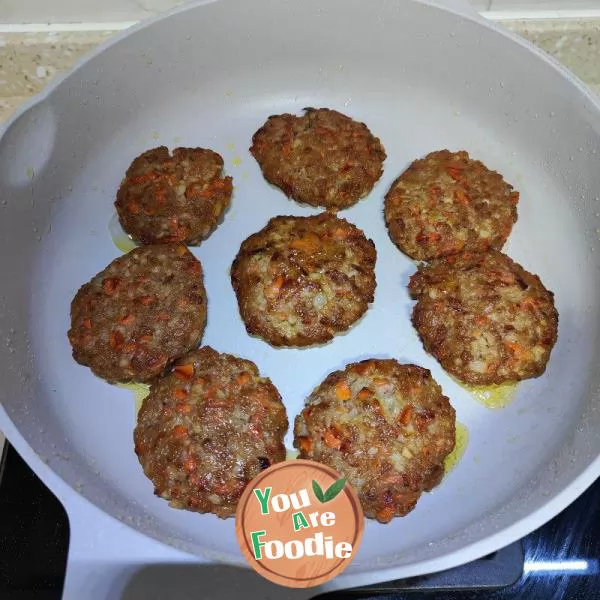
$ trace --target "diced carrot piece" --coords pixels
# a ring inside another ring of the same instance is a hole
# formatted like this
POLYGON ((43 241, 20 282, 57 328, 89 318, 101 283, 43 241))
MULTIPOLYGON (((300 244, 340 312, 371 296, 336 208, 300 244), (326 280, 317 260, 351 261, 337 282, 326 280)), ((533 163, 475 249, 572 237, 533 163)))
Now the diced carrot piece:
POLYGON ((142 174, 132 177, 128 178, 130 185, 137 185, 155 180, 159 174, 153 171, 149 171, 142 174))
POLYGON ((414 410, 412 405, 408 405, 403 408, 403 409, 398 420, 399 420, 402 425, 406 425, 409 423, 412 416, 414 410))
POLYGON ((458 168, 454 166, 448 166, 446 169, 447 174, 453 179, 457 181, 462 177, 462 169, 458 168))
POLYGON ((216 394, 217 390, 216 386, 211 386, 211 387, 207 389, 204 393, 204 398, 210 400, 216 398, 216 394))
POLYGON ((352 397, 352 393, 350 388, 345 381, 339 381, 336 383, 335 390, 336 396, 338 400, 344 401, 348 400, 352 397))
POLYGON ((139 299, 139 300, 142 305, 147 306, 151 304, 155 301, 155 297, 153 296, 144 296, 139 299))
POLYGON ((113 295, 117 289, 121 281, 120 279, 115 277, 110 277, 112 278, 107 278, 103 279, 102 283, 103 291, 108 295, 113 295))
POLYGON ((521 308, 524 310, 532 310, 539 304, 536 300, 529 296, 528 296, 522 300, 520 304, 521 308))
POLYGON ((173 371, 176 377, 182 380, 187 381, 191 380, 193 378, 194 370, 194 365, 191 363, 186 363, 188 364, 178 365, 174 367, 173 371))
POLYGON ((269 299, 273 299, 278 296, 282 286, 284 282, 284 278, 281 274, 272 281, 272 283, 265 287, 264 294, 269 299))
POLYGON ((289 243, 290 248, 294 249, 299 250, 308 254, 312 254, 317 252, 321 246, 321 240, 316 234, 312 233, 307 233, 304 237, 293 240, 289 243))
POLYGON ((188 403, 177 403, 176 407, 176 411, 179 413, 184 414, 188 414, 191 412, 192 408, 190 404, 188 403))
POLYGON ((184 462, 184 468, 187 473, 191 473, 195 472, 197 468, 197 464, 196 460, 192 457, 188 457, 184 462))
POLYGON ((457 188, 454 192, 454 198, 455 198, 457 202, 466 206, 470 204, 470 199, 468 195, 462 190, 457 188))
POLYGON ((131 314, 125 316, 120 319, 120 323, 126 326, 128 326, 132 325, 135 321, 135 316, 131 314))
POLYGON ((237 383, 242 386, 247 384, 250 380, 250 375, 246 372, 241 372, 236 378, 237 383))
POLYGON ((333 432, 331 428, 328 428, 324 435, 324 444, 330 448, 339 449, 342 443, 340 439, 336 437, 335 433, 333 432))
POLYGON ((201 267, 199 262, 195 261, 191 263, 188 270, 194 275, 200 275, 201 271, 201 267))
POLYGON ((524 347, 520 344, 508 341, 504 341, 504 345, 511 351, 516 358, 525 358, 530 355, 530 351, 524 347))
POLYGON ((203 386, 206 384, 206 380, 202 377, 197 377, 199 378, 196 378, 194 383, 198 385, 203 386))
POLYGON ((309 437, 303 436, 298 439, 298 444, 302 452, 308 453, 312 450, 313 446, 313 440, 309 437))
POLYGON ((371 360, 366 360, 359 363, 358 363, 353 367, 353 371, 360 375, 365 375, 369 370, 372 366, 372 364, 373 364, 371 360))
POLYGON ((183 439, 187 437, 188 435, 188 428, 182 425, 176 425, 172 430, 172 436, 177 439, 183 439))
POLYGON ((121 349, 124 343, 124 337, 119 331, 113 330, 109 337, 109 346, 117 351, 121 349))
POLYGON ((83 324, 84 328, 89 329, 93 328, 92 327, 92 323, 90 318, 85 318, 83 322, 83 324))
POLYGON ((360 391, 356 397, 360 400, 367 400, 374 396, 373 391, 366 387, 365 387, 360 390, 360 391))
POLYGON ((395 510, 391 507, 386 507, 379 510, 376 514, 377 520, 384 523, 389 522, 393 518, 395 514, 395 510))
POLYGON ((425 242, 435 242, 441 240, 442 236, 439 232, 431 232, 427 233, 421 232, 415 238, 417 243, 421 244, 425 242))
POLYGON ((431 186, 428 191, 428 196, 429 194, 430 199, 435 200, 439 199, 439 198, 441 194, 441 188, 438 186, 431 186))
POLYGON ((189 394, 189 393, 186 389, 182 388, 176 388, 173 393, 174 397, 178 400, 183 400, 187 398, 189 394))

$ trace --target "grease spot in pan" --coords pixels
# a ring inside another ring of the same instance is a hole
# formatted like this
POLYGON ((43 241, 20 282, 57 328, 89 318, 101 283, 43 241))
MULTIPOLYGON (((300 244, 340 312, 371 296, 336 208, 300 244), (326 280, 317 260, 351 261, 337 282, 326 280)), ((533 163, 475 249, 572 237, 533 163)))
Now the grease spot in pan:
POLYGON ((467 428, 464 424, 457 422, 456 425, 456 437, 454 449, 446 458, 444 462, 444 468, 445 474, 447 474, 454 469, 463 456, 469 441, 469 433, 467 428))
POLYGON ((464 383, 452 376, 450 376, 454 382, 468 392, 474 399, 488 408, 493 409, 498 409, 506 407, 513 401, 518 383, 512 382, 495 385, 470 385, 464 383))
POLYGON ((514 383, 506 383, 506 384, 483 386, 473 386, 461 384, 463 388, 467 390, 473 397, 476 400, 488 408, 493 409, 497 409, 504 408, 512 402, 518 384, 514 383))
POLYGON ((135 413, 137 417, 137 415, 141 407, 143 401, 149 393, 150 387, 148 384, 132 383, 126 384, 117 384, 117 387, 131 391, 133 394, 135 402, 135 413))
POLYGON ((299 454, 298 450, 294 449, 286 448, 286 460, 293 460, 297 459, 299 454))
POLYGON ((115 213, 110 220, 108 225, 108 229, 112 240, 115 245, 122 253, 127 253, 138 246, 127 233, 121 227, 117 214, 115 213))

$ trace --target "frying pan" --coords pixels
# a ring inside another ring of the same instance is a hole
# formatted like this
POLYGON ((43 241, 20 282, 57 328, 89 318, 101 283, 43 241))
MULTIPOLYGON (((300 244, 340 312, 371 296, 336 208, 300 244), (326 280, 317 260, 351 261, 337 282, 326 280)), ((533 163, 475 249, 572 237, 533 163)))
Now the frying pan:
MULTIPOLYGON (((314 387, 331 371, 367 356, 391 356, 430 368, 471 434, 469 444, 458 466, 406 517, 385 525, 369 522, 356 561, 328 588, 353 586, 450 568, 496 550, 542 525, 582 493, 600 473, 600 379, 597 358, 600 352, 600 103, 569 73, 532 46, 491 25, 460 2, 435 3, 413 0, 223 0, 193 4, 129 31, 105 45, 20 111, 5 128, 0 143, 0 370, 2 381, 1 428, 23 457, 65 506, 72 529, 65 597, 119 597, 141 565, 219 561, 244 566, 230 521, 174 510, 155 496, 133 453, 134 404, 130 392, 107 384, 73 361, 67 339, 70 300, 78 288, 119 254, 108 233, 115 191, 132 157, 158 144, 211 147, 222 154, 236 185, 233 203, 221 227, 194 252, 204 265, 210 315, 203 343, 252 359, 282 392, 291 422, 314 387), (502 410, 489 410, 447 376, 423 349, 409 321, 411 306, 405 287, 415 267, 388 239, 382 216, 382 199, 392 180, 415 158, 440 148, 464 149, 500 173, 520 191, 519 219, 504 250, 554 290, 560 317, 559 338, 544 376, 519 384, 513 402, 502 410), (387 148, 386 172, 369 197, 342 213, 375 241, 378 252, 376 301, 353 330, 324 346, 307 349, 275 349, 245 333, 229 281, 229 267, 242 241, 276 214, 314 215, 318 210, 296 204, 266 184, 247 150, 252 134, 271 113, 298 112, 308 106, 335 108, 367 123, 387 148)), ((216 569, 223 581, 251 581, 244 570, 238 580, 216 569)), ((251 585, 238 588, 254 598, 251 585)))

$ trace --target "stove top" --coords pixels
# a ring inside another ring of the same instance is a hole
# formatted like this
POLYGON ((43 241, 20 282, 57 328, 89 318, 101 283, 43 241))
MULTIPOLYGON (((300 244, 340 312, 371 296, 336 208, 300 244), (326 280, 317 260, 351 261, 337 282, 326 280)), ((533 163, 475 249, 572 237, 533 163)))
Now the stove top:
MULTIPOLYGON (((318 596, 318 600, 400 600, 405 598, 412 600, 437 598, 444 600, 507 600, 516 598, 530 600, 600 600, 600 479, 576 501, 551 521, 519 542, 481 559, 454 569, 426 576, 394 581, 349 591, 318 596)), ((61 596, 69 538, 67 517, 61 505, 27 466, 8 443, 4 451, 0 476, 0 600, 59 600, 61 596)), ((197 599, 204 600, 199 589, 197 599)))

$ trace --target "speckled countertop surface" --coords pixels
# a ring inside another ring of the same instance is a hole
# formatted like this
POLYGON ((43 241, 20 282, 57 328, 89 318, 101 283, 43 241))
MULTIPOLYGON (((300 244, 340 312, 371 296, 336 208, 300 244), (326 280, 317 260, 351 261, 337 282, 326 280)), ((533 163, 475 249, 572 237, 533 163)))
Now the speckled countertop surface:
MULTIPOLYGON (((27 98, 43 89, 56 74, 69 69, 82 56, 113 35, 115 32, 70 32, 66 33, 35 33, 31 34, 13 33, 0 35, 0 121, 5 119, 27 98)), ((600 19, 572 20, 552 20, 503 21, 502 25, 531 41, 559 60, 596 91, 600 93, 600 19)))

